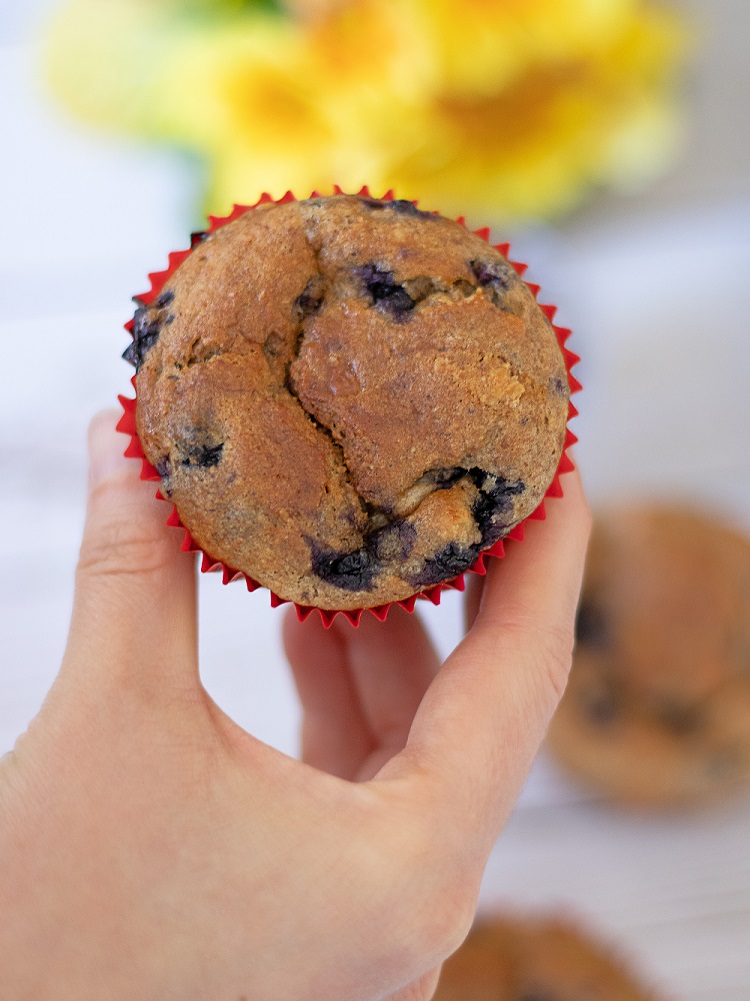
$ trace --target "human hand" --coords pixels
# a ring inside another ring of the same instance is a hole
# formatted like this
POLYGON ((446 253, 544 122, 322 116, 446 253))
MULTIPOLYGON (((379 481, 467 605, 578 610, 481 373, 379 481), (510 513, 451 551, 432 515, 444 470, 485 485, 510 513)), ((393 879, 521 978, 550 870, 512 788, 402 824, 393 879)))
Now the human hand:
POLYGON ((302 625, 287 615, 284 637, 304 710, 303 762, 295 761, 244 732, 209 698, 198 677, 195 560, 179 551, 179 536, 164 525, 164 507, 137 475, 137 464, 124 458, 112 413, 98 417, 91 429, 91 488, 69 640, 61 670, 39 714, 0 767, 0 993, 4 1000, 219 1001, 425 1001, 432 996, 441 961, 460 944, 470 925, 485 861, 510 812, 565 684, 573 642, 573 623, 590 520, 576 473, 564 477, 565 499, 549 503, 547 522, 530 524, 524 544, 512 545, 471 593, 469 634, 440 668, 418 619, 394 607, 383 624, 366 615, 357 631, 339 618, 327 632, 313 616, 302 625))

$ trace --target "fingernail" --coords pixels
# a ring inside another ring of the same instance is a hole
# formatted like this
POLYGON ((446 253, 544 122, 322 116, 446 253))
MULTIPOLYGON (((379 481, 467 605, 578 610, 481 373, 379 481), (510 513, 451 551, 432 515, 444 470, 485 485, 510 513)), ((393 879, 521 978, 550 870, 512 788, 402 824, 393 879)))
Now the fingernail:
POLYGON ((106 411, 96 415, 89 428, 88 440, 89 448, 89 490, 126 468, 134 465, 133 460, 124 456, 127 440, 126 436, 116 431, 116 424, 120 415, 115 411, 106 411))

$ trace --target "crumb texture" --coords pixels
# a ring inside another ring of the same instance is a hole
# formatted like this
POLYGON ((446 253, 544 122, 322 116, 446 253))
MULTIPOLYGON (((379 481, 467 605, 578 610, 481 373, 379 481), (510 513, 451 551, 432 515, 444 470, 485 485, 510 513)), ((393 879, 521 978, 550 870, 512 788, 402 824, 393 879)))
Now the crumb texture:
POLYGON ((136 308, 133 342, 125 354, 137 369, 137 427, 143 447, 190 533, 207 552, 290 600, 329 609, 371 607, 401 599, 464 572, 486 550, 537 507, 553 477, 563 448, 569 396, 564 362, 553 331, 525 284, 502 255, 458 224, 403 202, 341 196, 257 207, 210 235, 203 234, 152 305, 136 308))

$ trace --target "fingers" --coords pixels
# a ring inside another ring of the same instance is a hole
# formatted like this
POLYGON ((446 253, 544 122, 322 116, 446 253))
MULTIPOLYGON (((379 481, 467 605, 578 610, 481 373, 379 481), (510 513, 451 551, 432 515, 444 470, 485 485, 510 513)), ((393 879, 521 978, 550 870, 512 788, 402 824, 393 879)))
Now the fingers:
POLYGON ((338 628, 325 629, 317 615, 312 615, 301 624, 292 609, 287 609, 283 625, 284 647, 291 667, 303 710, 302 737, 302 758, 308 764, 341 778, 353 780, 363 762, 373 749, 374 741, 362 715, 354 682, 349 670, 346 646, 338 628))
POLYGON ((371 777, 388 758, 403 748, 416 710, 437 669, 437 657, 419 619, 394 606, 383 624, 370 615, 363 615, 358 629, 338 619, 327 632, 315 616, 301 624, 288 614, 284 628, 285 643, 304 711, 303 736, 303 756, 305 761, 341 777, 363 779, 371 777))
POLYGON ((153 693, 167 692, 169 680, 184 685, 197 685, 197 639, 195 569, 194 558, 180 551, 180 534, 166 526, 167 506, 155 498, 155 484, 139 480, 139 463, 123 456, 126 438, 115 430, 118 413, 109 410, 96 416, 89 431, 90 466, 88 507, 77 573, 74 608, 62 673, 88 684, 117 680, 153 693))
POLYGON ((488 851, 517 797, 566 682, 574 639, 574 620, 590 526, 590 516, 577 471, 564 478, 565 498, 547 504, 547 521, 529 524, 524 542, 509 545, 505 559, 491 562, 472 629, 446 662, 421 704, 402 761, 394 762, 390 773, 403 775, 403 771, 430 772, 459 832, 483 838, 488 851))
POLYGON ((358 628, 353 630, 344 622, 340 627, 345 641, 350 669, 358 694, 362 713, 376 743, 376 748, 359 777, 364 780, 373 776, 384 763, 405 746, 415 715, 426 691, 437 673, 439 661, 419 617, 395 606, 389 610, 387 619, 381 623, 370 615, 363 615, 358 628))

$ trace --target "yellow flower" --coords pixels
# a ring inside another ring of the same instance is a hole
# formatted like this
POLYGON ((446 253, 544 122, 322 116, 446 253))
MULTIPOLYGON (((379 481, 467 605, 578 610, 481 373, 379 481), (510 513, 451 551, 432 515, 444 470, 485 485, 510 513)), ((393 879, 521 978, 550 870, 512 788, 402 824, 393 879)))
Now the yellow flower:
MULTIPOLYGON (((444 79, 451 81, 434 94, 422 149, 415 155, 394 159, 387 181, 452 211, 497 208, 504 219, 547 216, 572 207, 592 186, 636 184, 663 168, 675 149, 678 131, 672 80, 685 38, 676 20, 662 10, 634 3, 556 0, 504 1, 508 38, 518 35, 526 42, 506 47, 499 33, 495 39, 497 53, 503 51, 502 72, 486 56, 472 61, 453 44, 444 79), (572 16, 574 7, 608 8, 588 24, 594 35, 581 31, 581 19, 572 16), (564 31, 563 9, 568 8, 568 32, 564 31)), ((469 10, 488 5, 466 0, 469 10)))
POLYGON ((402 154, 418 150, 422 142, 422 121, 436 83, 434 65, 422 47, 413 45, 419 26, 419 19, 405 17, 404 12, 380 2, 362 2, 310 30, 297 25, 296 47, 286 46, 281 57, 277 49, 251 59, 224 50, 216 53, 217 65, 210 79, 231 122, 213 149, 210 204, 224 208, 233 200, 255 200, 265 188, 280 193, 289 188, 302 196, 314 188, 330 191, 333 182, 352 190, 368 183, 382 188, 396 149, 402 154))
POLYGON ((675 76, 685 48, 685 31, 674 15, 646 0, 363 0, 334 4, 316 19, 307 21, 268 15, 256 4, 226 1, 214 18, 175 11, 172 0, 73 0, 52 34, 50 64, 56 88, 71 106, 93 118, 180 143, 204 155, 209 169, 208 208, 222 213, 234 202, 255 201, 264 189, 280 195, 287 187, 302 196, 314 188, 329 191, 334 181, 350 191, 367 182, 377 194, 389 187, 447 212, 474 211, 505 220, 536 218, 569 209, 593 186, 632 186, 663 166, 676 142, 675 76))

